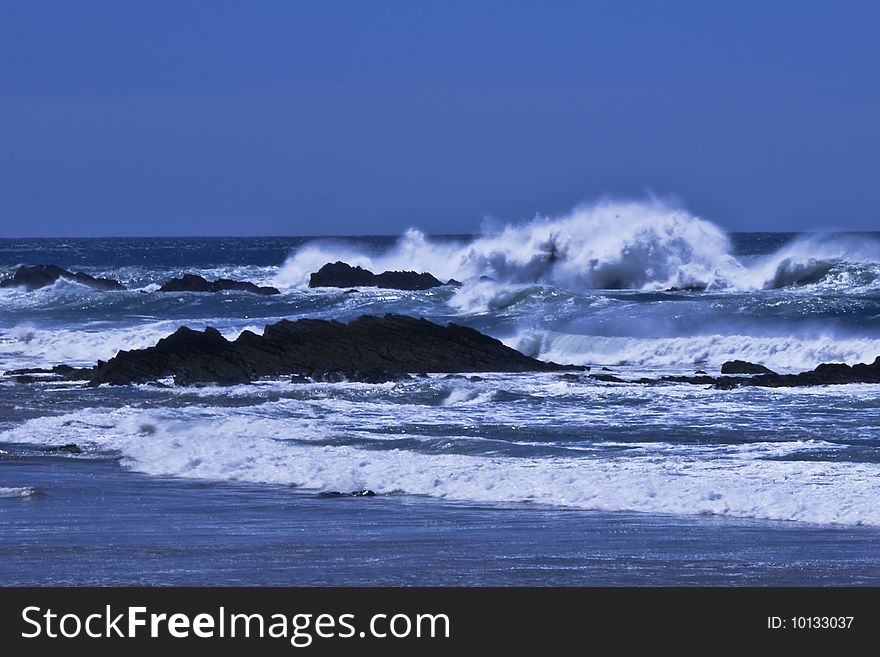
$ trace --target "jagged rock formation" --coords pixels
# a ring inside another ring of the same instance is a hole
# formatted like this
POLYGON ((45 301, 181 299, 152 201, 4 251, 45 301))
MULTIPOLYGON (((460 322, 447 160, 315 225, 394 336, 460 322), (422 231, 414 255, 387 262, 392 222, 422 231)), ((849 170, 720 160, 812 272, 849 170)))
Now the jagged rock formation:
POLYGON ((419 273, 412 271, 387 271, 380 274, 376 274, 360 267, 354 267, 340 261, 323 265, 319 271, 310 275, 309 287, 336 287, 341 288, 364 287, 374 287, 412 291, 428 289, 445 285, 430 273, 419 273))
POLYGON ((209 281, 200 275, 186 274, 180 278, 173 278, 159 288, 159 292, 218 292, 227 290, 244 291, 264 295, 275 295, 280 294, 279 290, 273 287, 255 285, 254 283, 221 278, 214 281, 209 281))
POLYGON ((72 281, 100 291, 111 291, 126 290, 125 286, 116 280, 104 278, 97 278, 82 272, 71 272, 55 265, 38 265, 30 266, 24 265, 17 268, 13 276, 0 282, 0 287, 4 288, 21 287, 27 291, 31 291, 52 285, 60 279, 72 281))
POLYGON ((245 383, 261 377, 300 376, 316 380, 356 380, 375 382, 395 379, 408 372, 445 372, 449 373, 486 371, 531 372, 582 369, 533 359, 476 330, 452 324, 443 326, 421 319, 397 315, 364 316, 345 324, 336 321, 303 319, 296 321, 284 320, 266 327, 262 336, 246 330, 234 341, 227 340, 214 328, 197 331, 182 327, 150 348, 120 352, 107 362, 101 362, 91 371, 90 384, 131 384, 171 377, 180 385, 213 383, 224 384, 245 383))
POLYGON ((740 360, 734 360, 723 363, 720 370, 722 374, 745 374, 749 375, 756 374, 775 374, 772 370, 762 365, 740 360))

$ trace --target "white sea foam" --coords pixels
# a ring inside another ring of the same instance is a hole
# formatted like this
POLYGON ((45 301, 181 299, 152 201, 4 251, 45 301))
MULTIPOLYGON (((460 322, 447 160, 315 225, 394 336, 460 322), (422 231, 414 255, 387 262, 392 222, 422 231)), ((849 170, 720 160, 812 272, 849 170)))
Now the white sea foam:
POLYGON ((560 363, 658 367, 719 367, 725 361, 739 359, 755 362, 780 371, 813 369, 818 363, 843 362, 851 364, 874 361, 880 351, 880 339, 819 336, 814 338, 786 337, 765 337, 750 335, 711 335, 663 338, 612 337, 568 334, 554 331, 527 330, 503 340, 506 344, 531 356, 560 363))
POLYGON ((31 487, 0 487, 0 499, 5 498, 27 498, 35 496, 39 494, 38 489, 31 487))
MULTIPOLYGON (((195 329, 200 329, 209 324, 216 325, 216 321, 201 319, 197 320, 166 320, 128 327, 100 327, 77 329, 68 328, 50 329, 24 324, 5 330, 0 330, 0 369, 10 369, 21 367, 46 367, 62 363, 74 366, 92 365, 99 359, 108 360, 121 350, 139 349, 154 345, 157 341, 173 332, 180 326, 186 324, 195 329)), ((246 327, 261 333, 263 327, 251 324, 245 326, 224 328, 221 332, 229 339, 235 339, 246 327)))
POLYGON ((507 226, 463 244, 430 240, 417 230, 409 229, 393 248, 381 253, 368 252, 350 245, 328 242, 309 244, 292 253, 273 281, 280 286, 306 286, 309 274, 326 263, 341 260, 376 271, 393 270, 429 271, 442 279, 453 278, 466 283, 449 302, 461 312, 482 312, 507 308, 535 290, 528 286, 545 285, 577 293, 597 289, 662 289, 674 287, 705 287, 714 291, 743 291, 819 285, 839 290, 873 288, 880 279, 880 242, 872 238, 837 235, 803 236, 772 254, 745 264, 734 258, 729 241, 721 228, 672 204, 652 200, 643 202, 600 202, 579 207, 563 217, 538 217, 527 223, 507 226))
POLYGON ((603 202, 579 208, 561 218, 538 217, 524 225, 509 225, 497 233, 484 235, 467 244, 443 243, 428 239, 414 228, 406 232, 395 247, 383 254, 368 254, 348 246, 328 244, 306 246, 293 253, 282 268, 276 280, 280 285, 304 285, 309 274, 327 262, 338 260, 380 271, 405 269, 431 272, 441 278, 476 280, 483 276, 510 283, 547 283, 570 289, 664 287, 714 282, 721 270, 738 266, 730 256, 727 238, 719 228, 679 208, 657 201, 643 202, 603 202))
POLYGON ((694 451, 667 446, 663 453, 636 456, 527 458, 413 452, 400 449, 367 449, 333 444, 331 431, 317 418, 271 418, 264 410, 255 412, 227 409, 123 410, 96 409, 59 417, 39 417, 0 435, 0 441, 70 443, 120 450, 130 468, 150 474, 212 480, 231 480, 290 485, 316 490, 349 490, 369 488, 381 493, 395 492, 474 502, 526 502, 585 509, 682 514, 709 514, 810 522, 880 525, 880 508, 875 504, 880 491, 880 468, 877 464, 771 460, 758 458, 803 450, 804 442, 738 446, 700 446, 694 451))

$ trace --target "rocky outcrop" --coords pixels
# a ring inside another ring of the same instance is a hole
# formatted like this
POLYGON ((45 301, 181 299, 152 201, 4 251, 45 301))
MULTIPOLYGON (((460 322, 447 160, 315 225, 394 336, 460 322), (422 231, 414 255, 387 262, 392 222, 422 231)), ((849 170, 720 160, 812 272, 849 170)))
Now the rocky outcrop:
POLYGON ((84 452, 76 443, 69 443, 64 445, 47 447, 42 450, 46 453, 73 454, 80 454, 84 452))
POLYGON ((796 387, 826 385, 835 385, 855 383, 880 383, 880 355, 870 364, 861 363, 850 366, 842 363, 825 363, 818 365, 815 369, 795 374, 784 374, 768 373, 757 375, 745 380, 743 385, 749 385, 765 387, 796 387))
POLYGON ((92 368, 75 368, 62 364, 49 368, 37 368, 15 369, 4 372, 5 375, 13 377, 16 382, 23 383, 37 383, 54 380, 76 380, 87 381, 92 378, 93 373, 92 368))
POLYGON ((71 272, 55 265, 37 265, 31 266, 23 265, 18 268, 11 278, 0 281, 0 287, 5 288, 19 287, 31 291, 52 285, 61 279, 78 283, 99 291, 111 291, 126 290, 125 286, 116 280, 104 278, 97 278, 82 272, 71 272))
POLYGON ((360 267, 354 267, 340 261, 323 265, 319 271, 311 274, 309 284, 309 288, 322 287, 350 288, 355 287, 373 287, 413 291, 424 290, 436 287, 443 286, 442 282, 429 273, 419 273, 412 271, 387 271, 377 274, 360 267))
MULTIPOLYGON (((850 365, 839 363, 827 363, 818 365, 815 369, 795 374, 778 374, 763 367, 762 373, 747 377, 722 375, 717 377, 708 375, 682 376, 663 376, 656 378, 623 379, 591 374, 592 378, 604 381, 618 383, 658 384, 669 383, 684 383, 698 385, 706 385, 722 389, 730 389, 742 387, 802 387, 859 383, 880 384, 880 355, 871 363, 850 365)), ((745 363, 755 368, 763 366, 745 363)), ((746 361, 730 361, 738 364, 746 361)))
POLYGON ((250 282, 238 281, 223 278, 213 281, 209 281, 200 275, 186 274, 180 278, 173 278, 159 288, 158 292, 207 292, 214 293, 228 290, 249 292, 264 295, 275 295, 280 294, 279 290, 273 287, 263 286, 258 286, 250 282))
POLYGON ((246 383, 262 377, 298 376, 320 381, 349 380, 379 382, 397 379, 410 372, 532 372, 583 369, 533 359, 476 330, 452 324, 444 326, 421 319, 397 315, 363 316, 346 324, 334 321, 305 319, 294 321, 284 320, 266 327, 262 336, 246 330, 234 341, 227 340, 214 328, 197 331, 182 327, 150 348, 120 352, 107 362, 99 362, 92 372, 90 385, 109 384, 120 385, 152 381, 172 376, 178 385, 246 383))
POLYGON ((740 360, 734 360, 723 363, 720 370, 722 374, 744 374, 748 375, 757 374, 775 374, 772 370, 762 365, 740 360))

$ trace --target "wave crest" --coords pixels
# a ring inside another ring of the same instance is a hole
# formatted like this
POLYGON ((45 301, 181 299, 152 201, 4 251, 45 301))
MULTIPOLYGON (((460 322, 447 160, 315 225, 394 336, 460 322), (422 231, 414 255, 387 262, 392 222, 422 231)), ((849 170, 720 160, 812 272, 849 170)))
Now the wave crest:
POLYGON ((372 254, 330 242, 306 245, 292 254, 280 270, 275 282, 286 286, 307 284, 308 274, 327 262, 341 260, 377 271, 405 269, 430 272, 439 277, 475 282, 484 276, 503 283, 524 284, 549 284, 570 290, 710 286, 723 280, 722 271, 738 266, 730 251, 728 238, 720 228, 673 205, 654 200, 646 202, 603 202, 578 208, 566 216, 556 218, 540 217, 521 225, 508 225, 499 231, 478 237, 467 244, 438 242, 413 229, 407 231, 393 248, 383 254, 372 254))

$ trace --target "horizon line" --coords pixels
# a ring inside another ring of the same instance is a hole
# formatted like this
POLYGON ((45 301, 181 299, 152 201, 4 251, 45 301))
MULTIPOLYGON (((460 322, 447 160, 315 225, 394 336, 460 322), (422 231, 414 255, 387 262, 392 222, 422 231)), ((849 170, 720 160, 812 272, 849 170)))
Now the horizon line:
MULTIPOLYGON (((400 238, 402 233, 370 233, 366 234, 301 235, 290 234, 242 235, 95 235, 78 236, 74 235, 28 236, 0 236, 0 240, 66 239, 70 240, 91 239, 112 239, 116 240, 131 239, 277 239, 314 239, 365 238, 400 238)), ((726 234, 794 234, 827 233, 853 234, 868 233, 880 233, 880 229, 876 230, 855 230, 851 229, 831 230, 813 230, 745 231, 725 231, 726 234)), ((482 233, 426 233, 425 236, 432 238, 473 238, 484 234, 482 233)))

